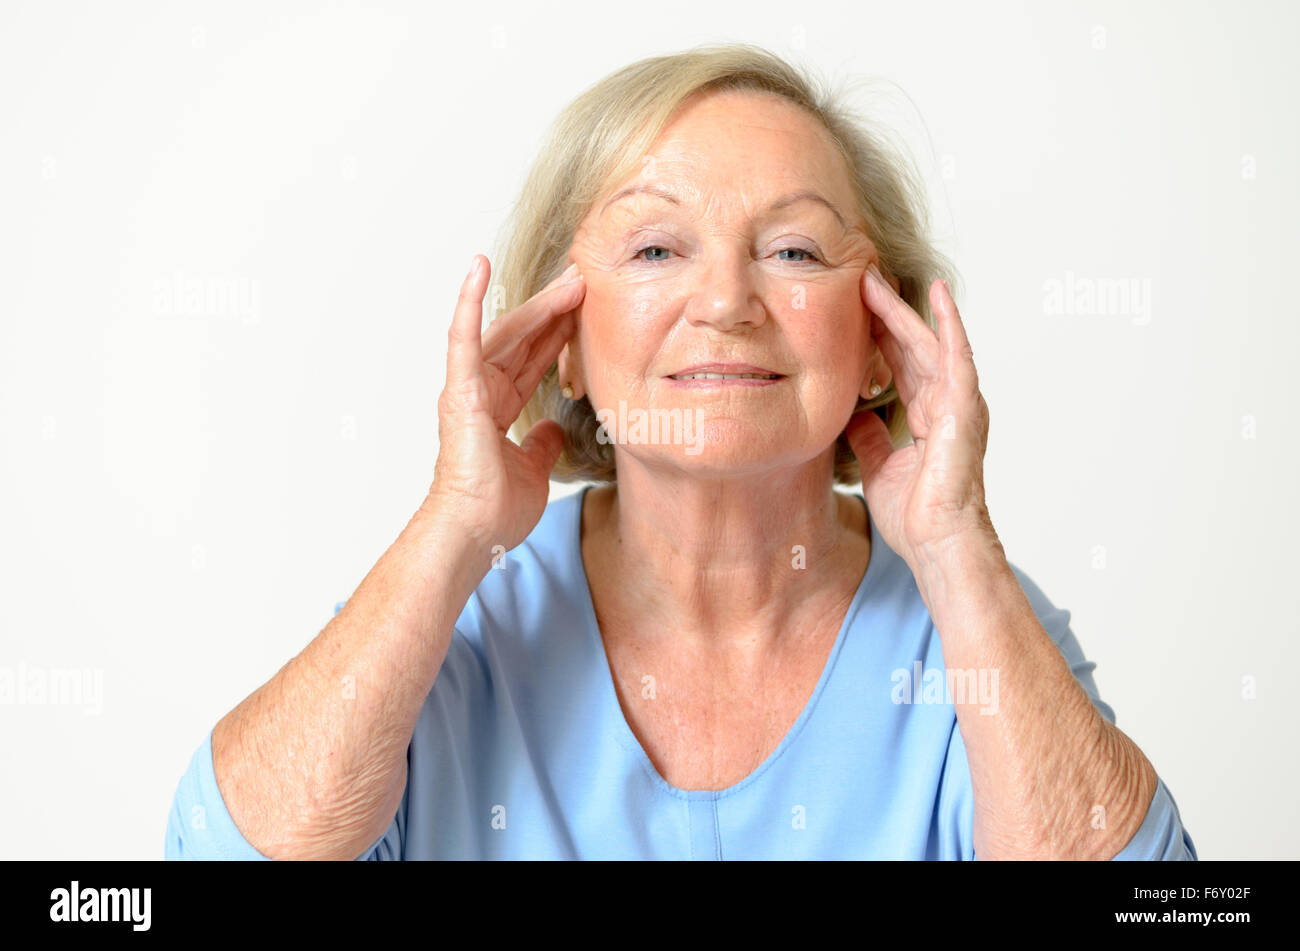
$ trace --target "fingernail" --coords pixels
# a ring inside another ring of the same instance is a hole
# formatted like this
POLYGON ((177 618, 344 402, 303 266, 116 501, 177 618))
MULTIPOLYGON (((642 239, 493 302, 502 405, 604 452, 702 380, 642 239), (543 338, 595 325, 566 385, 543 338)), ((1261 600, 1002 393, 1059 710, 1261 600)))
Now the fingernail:
POLYGON ((471 279, 477 275, 480 264, 479 256, 476 254, 472 260, 471 265, 466 277, 466 280, 471 279))
POLYGON ((575 279, 578 275, 578 267, 576 262, 569 265, 563 273, 562 271, 557 283, 563 284, 568 283, 575 279))

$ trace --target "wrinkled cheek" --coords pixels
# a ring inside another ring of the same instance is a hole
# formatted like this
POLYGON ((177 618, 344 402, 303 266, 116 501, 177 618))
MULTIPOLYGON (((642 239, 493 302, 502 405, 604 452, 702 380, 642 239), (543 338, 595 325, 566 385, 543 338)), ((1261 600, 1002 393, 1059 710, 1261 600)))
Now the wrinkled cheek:
POLYGON ((611 316, 611 325, 624 335, 638 335, 651 332, 669 308, 672 295, 660 282, 629 283, 619 288, 616 302, 612 301, 606 305, 606 312, 611 316))
POLYGON ((868 358, 868 342, 865 328, 854 323, 853 317, 844 317, 848 304, 842 310, 825 303, 820 310, 803 312, 791 311, 792 338, 797 338, 797 345, 805 378, 801 391, 801 400, 812 427, 838 431, 839 417, 851 413, 857 401, 868 358))
POLYGON ((610 404, 621 398, 632 400, 644 392, 646 367, 652 365, 657 343, 663 332, 661 322, 663 294, 650 288, 620 288, 615 289, 589 289, 583 307, 579 339, 589 392, 610 404))
POLYGON ((582 345, 583 365, 588 397, 594 407, 615 406, 619 399, 635 400, 640 390, 640 384, 628 361, 632 358, 620 349, 620 339, 607 337, 602 333, 599 337, 594 334, 584 334, 582 345))
POLYGON ((809 364, 834 375, 851 374, 855 368, 864 370, 867 360, 869 340, 865 314, 859 304, 855 311, 853 302, 848 299, 841 300, 839 296, 819 298, 810 294, 805 309, 791 308, 781 315, 781 321, 789 338, 806 357, 809 364))

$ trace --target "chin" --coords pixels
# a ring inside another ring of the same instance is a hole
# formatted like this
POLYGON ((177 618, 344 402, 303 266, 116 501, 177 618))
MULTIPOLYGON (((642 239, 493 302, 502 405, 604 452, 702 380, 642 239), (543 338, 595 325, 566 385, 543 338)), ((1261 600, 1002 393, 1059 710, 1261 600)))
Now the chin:
POLYGON ((802 458, 787 444, 762 445, 753 439, 741 440, 720 437, 716 432, 710 436, 707 428, 702 438, 685 445, 625 446, 620 449, 632 455, 648 469, 669 469, 705 480, 752 477, 790 469, 814 460, 817 452, 802 458))

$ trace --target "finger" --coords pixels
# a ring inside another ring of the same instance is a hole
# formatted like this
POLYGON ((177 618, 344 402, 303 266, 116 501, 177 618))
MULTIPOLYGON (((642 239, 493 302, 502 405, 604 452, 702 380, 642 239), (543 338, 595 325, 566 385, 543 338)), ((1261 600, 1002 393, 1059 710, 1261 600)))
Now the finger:
POLYGON ((484 336, 485 353, 493 346, 498 346, 532 332, 556 314, 575 307, 585 291, 585 280, 575 271, 566 272, 518 307, 502 315, 490 324, 484 336))
POLYGON ((845 430, 846 436, 854 453, 858 460, 864 488, 870 484, 894 450, 887 426, 875 412, 869 410, 858 413, 852 417, 845 430))
POLYGON ((522 346, 526 349, 539 333, 546 332, 556 317, 577 309, 585 294, 585 281, 579 280, 542 292, 491 325, 483 339, 483 360, 499 365, 512 360, 515 350, 522 346))
POLYGON ((931 303, 936 316, 940 345, 943 353, 946 372, 950 377, 958 379, 971 379, 974 373, 973 352, 957 307, 945 282, 937 279, 930 288, 931 303))
POLYGON ((871 312, 879 317, 905 350, 914 352, 918 366, 931 371, 938 366, 940 350, 936 334, 922 319, 877 273, 873 266, 864 272, 862 287, 865 301, 871 312))
POLYGON ((918 390, 921 381, 918 368, 884 324, 880 323, 875 334, 874 340, 892 374, 895 387, 904 405, 911 403, 918 390))
POLYGON ((448 333, 447 364, 447 384, 458 383, 471 379, 478 374, 482 360, 482 302, 486 287, 490 265, 484 256, 475 254, 470 272, 464 279, 448 333))
POLYGON ((910 405, 922 389, 936 378, 937 369, 922 364, 922 358, 914 347, 906 350, 883 321, 878 321, 874 337, 876 345, 893 375, 894 388, 898 391, 898 398, 906 405, 910 405))
POLYGON ((529 430, 520 443, 521 450, 540 471, 549 474, 553 469, 565 444, 565 438, 563 430, 559 423, 552 419, 547 418, 538 421, 529 430))
POLYGON ((572 337, 576 329, 576 318, 570 314, 565 314, 544 334, 538 337, 530 351, 527 360, 514 377, 514 384, 523 402, 527 401, 536 389, 541 379, 554 363, 563 347, 572 337))

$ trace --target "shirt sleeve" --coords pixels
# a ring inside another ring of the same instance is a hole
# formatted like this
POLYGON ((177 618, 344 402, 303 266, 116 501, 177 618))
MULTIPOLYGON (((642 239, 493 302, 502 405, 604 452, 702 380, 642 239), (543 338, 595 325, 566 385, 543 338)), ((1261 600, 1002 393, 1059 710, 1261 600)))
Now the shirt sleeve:
MULTIPOLYGON (((1192 839, 1183 825, 1179 811, 1172 794, 1157 775, 1157 787, 1142 824, 1133 838, 1112 860, 1198 860, 1192 839)), ((1093 675, 1096 664, 1085 657, 1077 639, 1069 626, 1070 612, 1054 606, 1034 582, 1015 565, 1010 565, 1041 623, 1061 651, 1075 677, 1103 716, 1113 724, 1117 721, 1113 709, 1100 698, 1093 675)))
MULTIPOLYGON (((175 792, 167 826, 164 856, 166 860, 270 860, 245 839, 228 812, 216 781, 209 730, 202 744, 194 754, 175 792)), ((357 860, 375 860, 401 857, 402 828, 407 802, 405 793, 399 811, 386 833, 357 860)))
POLYGON ((1198 861, 1193 842, 1183 826, 1177 805, 1164 783, 1157 777, 1157 788, 1142 825, 1131 841, 1111 861, 1169 860, 1174 861, 1198 861))

